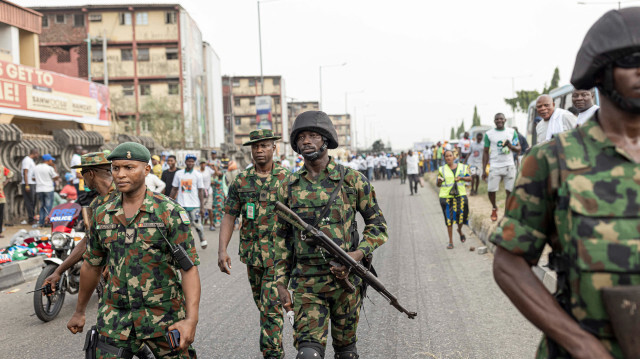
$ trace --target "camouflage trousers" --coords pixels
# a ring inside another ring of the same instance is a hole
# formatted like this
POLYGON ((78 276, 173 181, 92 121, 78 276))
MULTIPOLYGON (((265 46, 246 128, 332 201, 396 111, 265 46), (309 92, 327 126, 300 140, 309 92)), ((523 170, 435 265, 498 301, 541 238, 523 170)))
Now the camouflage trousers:
POLYGON ((283 319, 283 310, 280 304, 275 283, 275 267, 260 267, 247 265, 248 278, 251 286, 254 301, 260 313, 260 349, 264 357, 284 358, 284 353, 282 341, 283 319))
MULTIPOLYGON (((193 359, 197 358, 196 352, 191 345, 187 350, 180 352, 172 351, 166 339, 164 336, 143 340, 135 339, 133 333, 126 341, 118 340, 111 338, 106 338, 106 343, 115 347, 128 349, 134 353, 138 352, 142 347, 144 343, 150 348, 156 358, 183 359, 193 359)), ((96 359, 114 359, 119 357, 113 354, 108 353, 104 353, 98 348, 96 348, 96 359)))
POLYGON ((328 291, 321 292, 317 291, 310 292, 317 288, 299 286, 293 293, 293 302, 295 315, 294 332, 294 343, 297 349, 299 343, 304 342, 320 343, 325 348, 327 343, 329 320, 331 321, 331 330, 333 348, 341 348, 356 343, 357 339, 356 335, 361 305, 361 289, 358 285, 355 293, 349 293, 340 287, 334 287, 328 291))

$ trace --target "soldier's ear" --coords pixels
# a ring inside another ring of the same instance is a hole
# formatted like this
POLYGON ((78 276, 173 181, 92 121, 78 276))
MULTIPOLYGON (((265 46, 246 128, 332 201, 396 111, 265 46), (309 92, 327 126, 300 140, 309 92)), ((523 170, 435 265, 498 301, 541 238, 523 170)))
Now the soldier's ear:
POLYGON ((151 171, 151 166, 148 164, 146 164, 145 167, 145 176, 149 174, 151 171))

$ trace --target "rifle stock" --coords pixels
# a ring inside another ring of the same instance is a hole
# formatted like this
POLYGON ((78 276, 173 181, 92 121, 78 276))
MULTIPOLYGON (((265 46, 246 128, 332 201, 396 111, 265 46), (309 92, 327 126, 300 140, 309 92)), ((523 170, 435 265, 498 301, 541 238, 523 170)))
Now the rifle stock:
POLYGON ((621 348, 625 358, 640 358, 640 338, 637 333, 640 333, 640 284, 633 286, 619 286, 608 288, 603 288, 602 292, 602 296, 607 313, 609 314, 613 330, 621 348))
MULTIPOLYGON (((361 264, 356 261, 350 256, 337 244, 321 231, 302 220, 297 214, 280 202, 276 202, 276 211, 280 211, 284 214, 283 219, 297 228, 306 231, 312 239, 312 244, 320 247, 325 250, 338 262, 348 267, 351 271, 384 297, 391 305, 401 312, 407 315, 409 319, 415 319, 417 312, 410 312, 398 303, 398 299, 386 289, 382 282, 361 264)), ((310 241, 302 237, 306 242, 310 241)))

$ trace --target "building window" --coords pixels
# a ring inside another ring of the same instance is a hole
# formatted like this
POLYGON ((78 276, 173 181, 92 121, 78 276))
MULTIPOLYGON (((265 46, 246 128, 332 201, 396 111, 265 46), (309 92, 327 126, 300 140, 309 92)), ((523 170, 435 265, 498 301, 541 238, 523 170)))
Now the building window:
POLYGON ((177 23, 177 13, 175 12, 166 12, 165 15, 165 24, 173 24, 177 23))
POLYGON ((140 61, 149 61, 149 48, 138 48, 137 51, 137 60, 140 61))
POLYGON ((42 20, 42 27, 48 27, 49 25, 49 20, 48 22, 49 17, 47 15, 43 15, 42 20))
POLYGON ((132 61, 133 59, 132 49, 121 49, 121 60, 124 61, 132 61))
POLYGON ((89 21, 92 22, 101 22, 102 20, 102 14, 89 14, 89 21))
POLYGON ((150 84, 141 84, 140 87, 140 92, 142 96, 150 96, 151 94, 151 88, 150 84))
POLYGON ((241 119, 240 117, 236 117, 235 120, 235 124, 236 126, 240 126, 241 124, 241 119))
POLYGON ((123 96, 134 96, 134 86, 132 85, 123 85, 122 88, 123 96))
POLYGON ((120 25, 131 25, 132 19, 131 13, 127 12, 123 13, 120 13, 119 16, 119 21, 120 25))
POLYGON ((179 93, 179 84, 177 83, 169 83, 168 86, 168 94, 171 95, 178 95, 179 93))
POLYGON ((249 85, 250 87, 254 87, 256 83, 255 79, 249 79, 249 85))
POLYGON ((235 87, 239 87, 240 86, 240 82, 239 79, 233 79, 233 85, 231 86, 235 87))
POLYGON ((146 12, 140 12, 136 13, 136 25, 148 25, 148 13, 146 12))
POLYGON ((242 104, 241 103, 239 98, 235 98, 234 101, 234 106, 238 107, 242 104))
POLYGON ((91 61, 94 62, 103 62, 103 52, 101 48, 92 48, 91 53, 91 61))
POLYGON ((280 78, 274 78, 273 81, 273 86, 277 86, 280 85, 280 78))
POLYGON ((279 105, 280 103, 280 98, 278 97, 273 97, 273 101, 275 105, 279 105))
POLYGON ((84 14, 74 14, 74 27, 83 27, 85 24, 85 19, 84 14))
POLYGON ((250 98, 249 104, 252 106, 256 105, 255 104, 255 98, 251 97, 253 98, 250 98))
POLYGON ((178 59, 178 49, 176 48, 166 48, 166 59, 169 60, 174 60, 178 59))
POLYGON ((63 14, 56 14, 55 17, 55 23, 58 24, 64 24, 65 22, 65 15, 63 14))

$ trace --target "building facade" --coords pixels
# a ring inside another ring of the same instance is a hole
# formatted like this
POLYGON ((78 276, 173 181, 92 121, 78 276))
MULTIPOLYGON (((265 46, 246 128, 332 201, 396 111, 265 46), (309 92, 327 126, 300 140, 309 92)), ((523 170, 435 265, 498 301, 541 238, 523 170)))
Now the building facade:
POLYGON ((352 146, 351 135, 351 118, 350 114, 328 114, 333 123, 336 129, 338 136, 338 140, 340 147, 344 147, 349 148, 352 146))
POLYGON ((302 113, 308 111, 319 111, 319 101, 292 101, 287 103, 288 111, 288 115, 289 129, 291 129, 296 117, 302 113))
POLYGON ((42 22, 43 34, 40 40, 40 60, 42 68, 107 84, 111 95, 112 107, 118 121, 117 132, 121 133, 152 136, 166 147, 199 148, 212 148, 217 145, 215 138, 216 121, 222 122, 221 108, 216 119, 216 101, 208 101, 207 95, 221 96, 221 88, 214 88, 221 83, 207 77, 219 74, 220 61, 215 52, 207 50, 197 25, 185 10, 179 4, 147 4, 143 5, 94 5, 62 7, 58 6, 33 8, 43 14, 42 22), (209 68, 205 69, 207 60, 209 68))

